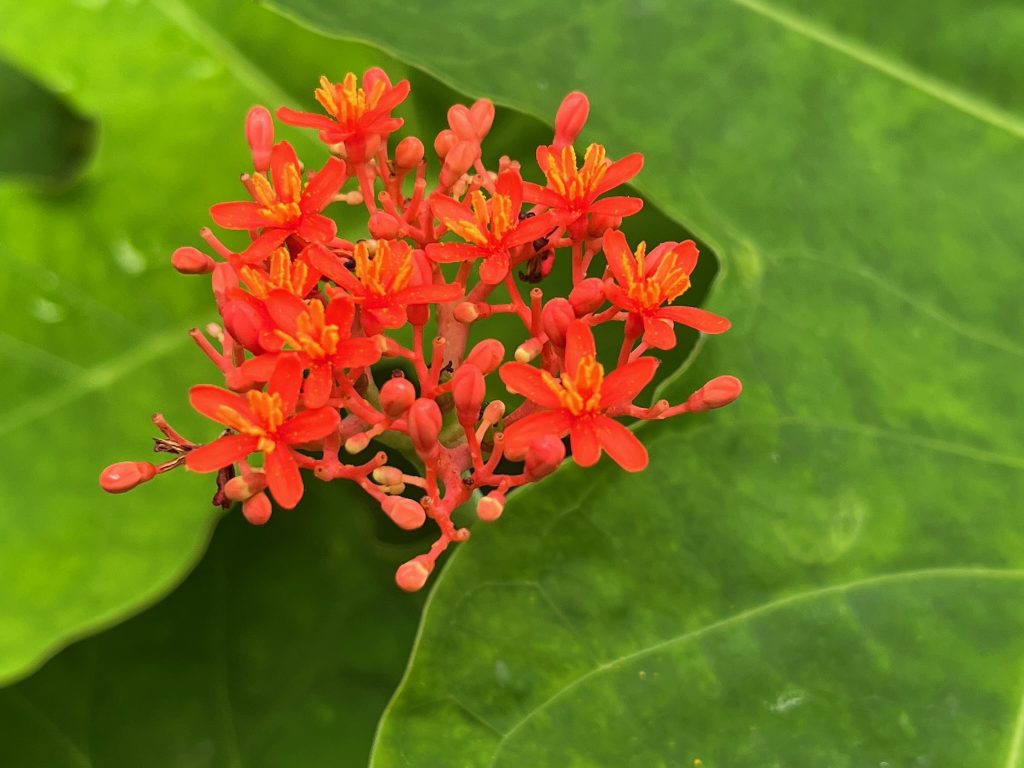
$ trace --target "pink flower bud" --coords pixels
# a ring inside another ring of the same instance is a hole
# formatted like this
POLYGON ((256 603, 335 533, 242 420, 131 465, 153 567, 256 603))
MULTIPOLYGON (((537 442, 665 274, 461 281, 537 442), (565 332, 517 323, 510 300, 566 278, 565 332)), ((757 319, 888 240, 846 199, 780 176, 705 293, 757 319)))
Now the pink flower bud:
POLYGON ((576 319, 576 315, 571 303, 567 299, 558 297, 547 302, 542 311, 542 323, 544 331, 548 337, 556 346, 561 347, 565 345, 566 332, 570 323, 576 319))
POLYGON ((502 515, 504 508, 504 498, 496 492, 491 492, 493 493, 483 498, 477 503, 476 512, 479 519, 485 522, 491 522, 495 521, 502 515))
POLYGON ((434 562, 424 555, 420 555, 401 565, 396 571, 395 582, 401 589, 407 592, 416 592, 424 586, 434 566, 434 562))
POLYGON ((102 489, 109 493, 124 493, 152 479, 157 473, 157 469, 152 463, 137 461, 126 461, 113 464, 105 468, 100 475, 99 482, 102 489))
POLYGON ((456 306, 454 313, 455 319, 464 324, 469 324, 476 321, 481 316, 475 303, 469 302, 462 302, 456 306))
POLYGON ((426 518, 425 513, 421 505, 414 500, 398 496, 391 496, 381 502, 382 510, 397 526, 405 530, 415 530, 422 526, 426 518))
POLYGON ((485 407, 482 420, 492 425, 497 424, 504 415, 506 408, 504 402, 497 400, 493 400, 485 407))
POLYGON ((380 389, 380 402, 385 415, 392 419, 398 418, 407 411, 416 399, 416 393, 414 385, 407 379, 403 377, 391 377, 380 389))
POLYGON ((540 479, 552 473, 560 466, 566 455, 564 443, 554 435, 542 435, 531 442, 526 452, 524 472, 531 481, 540 479))
POLYGON ((377 211, 370 216, 368 223, 368 229, 371 236, 376 239, 391 240, 397 238, 399 231, 399 223, 392 214, 385 211, 377 211))
POLYGON ((371 438, 365 433, 361 432, 349 437, 344 444, 345 451, 350 454, 358 454, 367 448, 371 438))
POLYGON ((461 424, 475 424, 479 417, 481 408, 486 392, 486 385, 482 371, 471 363, 465 362, 456 371, 452 380, 452 393, 456 408, 458 419, 461 424))
POLYGON ((695 413, 722 407, 731 403, 737 399, 742 391, 742 384, 736 377, 726 375, 713 378, 686 400, 686 407, 689 412, 695 413))
POLYGON ((595 311, 605 303, 604 282, 599 278, 594 277, 581 280, 571 291, 568 299, 578 318, 595 311))
POLYGON ((495 115, 495 108, 493 103, 488 99, 479 99, 474 103, 470 109, 470 118, 477 138, 482 139, 488 134, 493 122, 495 115))
POLYGON ((435 151, 440 159, 444 160, 449 152, 458 142, 458 138, 452 130, 446 129, 440 132, 435 139, 434 144, 435 151))
POLYGON ((272 505, 266 493, 261 492, 242 502, 242 511, 244 516, 248 522, 254 525, 263 525, 270 519, 272 512, 272 505))
POLYGON ((553 145, 556 148, 561 148, 572 144, 580 134, 586 122, 589 112, 589 101, 583 92, 575 91, 567 95, 562 102, 557 112, 555 120, 555 133, 553 145))
POLYGON ((267 486, 266 476, 263 471, 245 473, 232 478, 224 485, 224 494, 230 501, 243 502, 264 490, 267 486))
POLYGON ((474 346, 465 359, 465 363, 473 365, 479 369, 484 375, 488 375, 499 367, 505 356, 505 350, 501 342, 495 339, 485 339, 474 346))
POLYGON ((528 363, 537 357, 543 349, 543 343, 538 337, 532 337, 521 344, 516 350, 514 356, 516 361, 524 363, 528 363))
POLYGON ((406 418, 408 434, 417 452, 422 456, 427 456, 433 453, 438 448, 438 439, 442 425, 442 415, 440 409, 435 401, 427 398, 419 398, 410 407, 406 418))
POLYGON ((273 122, 270 112, 262 106, 254 106, 247 114, 245 125, 246 139, 251 151, 255 170, 263 172, 268 171, 274 140, 274 129, 273 122))
POLYGON ((192 247, 180 247, 173 252, 171 259, 172 266, 181 274, 207 274, 213 272, 216 265, 212 258, 206 254, 192 247))
POLYGON ((383 466, 375 469, 372 474, 373 480, 377 483, 383 485, 397 485, 403 483, 403 474, 402 470, 396 467, 388 466, 383 466))
POLYGON ((448 122, 452 130, 461 141, 473 141, 477 139, 477 133, 470 115, 470 110, 462 104, 456 104, 449 109, 447 115, 448 122))
POLYGON ((480 156, 480 145, 472 141, 459 141, 448 153, 445 158, 445 162, 439 177, 442 186, 448 188, 453 186, 463 174, 469 170, 480 156))
POLYGON ((396 147, 394 156, 396 166, 400 169, 406 171, 417 167, 424 157, 424 146, 421 140, 413 136, 409 136, 402 139, 396 147))

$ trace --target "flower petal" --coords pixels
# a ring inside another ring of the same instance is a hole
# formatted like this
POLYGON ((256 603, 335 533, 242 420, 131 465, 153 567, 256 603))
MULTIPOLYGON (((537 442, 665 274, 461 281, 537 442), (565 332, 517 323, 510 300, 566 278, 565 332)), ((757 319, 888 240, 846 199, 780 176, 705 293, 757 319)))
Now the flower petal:
POLYGON ((707 334, 718 334, 727 331, 731 326, 730 320, 696 307, 681 306, 663 307, 657 311, 656 316, 678 322, 707 334))
POLYGON ((632 215, 640 211, 643 207, 643 200, 640 198, 624 196, 616 196, 601 199, 591 204, 588 208, 588 212, 592 214, 601 215, 624 217, 632 215))
POLYGON ((306 311, 306 305, 304 301, 290 292, 283 289, 275 289, 270 292, 265 300, 265 305, 274 323, 282 330, 290 334, 296 331, 298 317, 306 311))
POLYGON ((496 285, 504 280, 509 271, 509 257, 507 251, 498 251, 490 255, 481 263, 479 271, 482 282, 488 285, 496 285))
POLYGON ((322 439, 336 431, 340 423, 339 413, 336 409, 329 407, 322 407, 314 410, 303 411, 287 421, 278 429, 277 436, 289 444, 302 444, 322 439))
POLYGON ((563 436, 568 432, 573 421, 573 417, 566 412, 561 410, 555 411, 545 411, 531 414, 511 424, 503 433, 504 441, 504 455, 513 460, 519 460, 523 458, 531 443, 540 436, 550 435, 563 436))
POLYGON ((523 181, 523 200, 529 202, 556 208, 564 205, 564 199, 554 191, 538 185, 534 183, 523 181))
POLYGON ((638 174, 644 165, 644 156, 640 153, 633 153, 611 164, 597 187, 597 194, 601 194, 628 181, 638 174))
POLYGON ((281 141, 273 146, 270 161, 270 168, 273 186, 278 199, 284 202, 299 202, 300 189, 289 190, 285 180, 290 166, 296 174, 299 170, 300 165, 295 151, 287 141, 281 141), (291 195, 286 196, 286 192, 295 191, 296 199, 289 199, 291 195))
POLYGON ((216 224, 227 229, 235 229, 244 230, 261 228, 268 224, 268 219, 260 212, 264 209, 256 202, 228 202, 213 205, 210 209, 210 214, 216 224))
POLYGON ((330 397, 333 387, 333 366, 329 363, 322 363, 312 365, 309 375, 303 383, 303 404, 308 409, 319 409, 326 405, 330 397))
POLYGON ((629 247, 624 234, 619 230, 608 229, 603 235, 602 246, 608 265, 617 283, 621 286, 626 286, 639 279, 635 256, 629 247))
POLYGON ((561 402, 557 394, 546 382, 545 374, 539 369, 526 363, 518 362, 510 362, 501 366, 498 374, 510 393, 519 395, 536 404, 546 408, 561 408, 561 402))
POLYGON ((503 238, 503 244, 509 248, 539 239, 552 233, 558 226, 558 218, 553 214, 549 212, 525 219, 519 223, 517 227, 503 238))
POLYGON ((565 370, 574 375, 581 358, 587 356, 596 356, 596 349, 593 335, 588 324, 576 319, 569 324, 566 335, 567 340, 566 345, 565 370))
POLYGON ((279 394, 282 400, 282 409, 285 417, 293 412, 297 404, 299 391, 302 384, 303 366, 297 354, 287 353, 277 355, 277 364, 267 386, 267 392, 279 394))
POLYGON ((573 459, 579 466, 586 467, 594 465, 600 457, 601 447, 596 433, 594 429, 593 418, 577 419, 570 429, 570 443, 573 459))
POLYGON ((604 378, 601 388, 600 407, 604 409, 619 404, 629 404, 651 382, 660 362, 652 357, 641 357, 614 370, 604 378))
POLYGON ((230 408, 250 420, 254 419, 246 398, 222 388, 210 385, 195 385, 189 391, 189 399, 193 408, 204 416, 220 423, 224 423, 219 415, 219 411, 223 407, 230 408))
POLYGON ((339 126, 336 121, 326 116, 307 112, 302 112, 286 107, 281 107, 276 110, 276 116, 283 122, 290 125, 302 127, 316 128, 322 130, 328 130, 335 129, 339 126))
POLYGON ((299 236, 310 242, 326 243, 334 239, 337 233, 337 223, 328 217, 317 214, 304 215, 296 232, 299 236))
POLYGON ((487 252, 477 246, 464 243, 442 243, 438 244, 428 244, 425 250, 427 257, 436 262, 443 263, 449 263, 471 261, 485 256, 487 252))
POLYGON ((186 466, 191 470, 197 472, 213 472, 230 465, 244 458, 256 450, 259 440, 256 436, 232 434, 223 436, 212 442, 189 451, 186 455, 185 460, 186 466))
POLYGON ((674 349, 677 340, 671 321, 657 316, 643 315, 644 334, 643 339, 651 348, 663 350, 674 349))
POLYGON ((374 364, 380 360, 382 354, 378 341, 368 338, 353 338, 342 342, 332 360, 333 365, 337 368, 360 368, 374 364))
POLYGON ((457 300, 463 296, 463 289, 459 284, 438 285, 412 286, 397 292, 394 296, 395 301, 401 304, 445 303, 457 300))
POLYGON ((625 470, 631 472, 638 472, 646 468, 649 460, 647 450, 635 435, 623 425, 606 416, 598 416, 593 421, 593 426, 597 439, 601 446, 615 462, 625 470))
POLYGON ((293 509, 302 497, 304 489, 301 477, 293 451, 286 445, 279 443, 274 450, 267 454, 264 467, 268 484, 270 491, 278 505, 285 509, 293 509))
POLYGON ((325 164, 322 169, 310 178, 302 197, 301 208, 305 213, 318 213, 325 208, 347 179, 346 167, 344 161, 332 156, 325 164))

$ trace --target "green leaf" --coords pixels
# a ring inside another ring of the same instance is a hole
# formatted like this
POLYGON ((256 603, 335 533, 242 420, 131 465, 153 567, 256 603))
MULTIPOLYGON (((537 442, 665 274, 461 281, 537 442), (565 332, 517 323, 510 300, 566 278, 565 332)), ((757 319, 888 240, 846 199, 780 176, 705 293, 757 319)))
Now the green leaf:
POLYGON ((496 6, 279 0, 275 4, 327 32, 375 41, 459 88, 546 116, 570 88, 582 87, 593 99, 593 118, 584 139, 605 141, 614 155, 641 149, 648 159, 636 186, 713 245, 723 265, 709 307, 734 319, 733 332, 705 342, 695 363, 666 391, 677 400, 717 373, 736 373, 747 385, 742 400, 726 411, 642 428, 653 458, 645 475, 568 470, 511 500, 502 521, 460 548, 434 587, 408 674, 383 721, 374 753, 374 766, 492 765, 919 766, 1020 765, 1024 740, 1023 525, 1024 425, 1017 419, 1024 311, 1017 295, 1024 236, 1020 223, 1024 129, 1008 68, 971 68, 976 51, 1019 51, 1024 44, 1019 11, 997 4, 908 4, 892 17, 901 30, 889 32, 891 4, 859 28, 844 3, 815 4, 814 16, 752 0, 565 6, 534 1, 496 6), (1015 20, 959 37, 980 18, 1015 20))
POLYGON ((0 110, 7 116, 17 115, 17 119, 5 119, 0 125, 0 178, 7 176, 51 184, 66 184, 76 175, 92 150, 95 137, 95 124, 75 111, 55 93, 45 88, 5 61, 0 60, 0 110))
POLYGON ((375 541, 374 525, 383 519, 353 485, 346 490, 317 484, 295 512, 277 513, 265 527, 255 528, 235 514, 221 521, 204 560, 176 591, 152 608, 121 625, 66 649, 28 680, 0 691, 5 765, 68 768, 219 766, 354 766, 366 763, 376 721, 399 677, 414 632, 421 598, 397 591, 392 580, 395 563, 416 554, 410 543, 385 545, 375 541))

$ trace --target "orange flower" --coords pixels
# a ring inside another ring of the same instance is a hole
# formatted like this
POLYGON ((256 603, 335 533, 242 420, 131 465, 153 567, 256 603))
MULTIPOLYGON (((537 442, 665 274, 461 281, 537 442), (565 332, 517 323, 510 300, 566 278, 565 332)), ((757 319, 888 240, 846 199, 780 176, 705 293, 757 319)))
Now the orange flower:
POLYGON ((609 230, 604 233, 603 249, 615 282, 607 281, 605 289, 608 299, 642 323, 644 341, 653 348, 672 349, 676 342, 672 323, 678 322, 708 334, 722 333, 730 329, 730 322, 725 318, 695 307, 677 306, 664 307, 690 288, 690 276, 697 262, 698 251, 693 241, 663 243, 647 255, 645 243, 641 242, 635 252, 630 251, 624 235, 619 230, 609 230))
POLYGON ((333 83, 325 76, 320 79, 321 87, 315 91, 315 96, 329 116, 297 111, 284 107, 277 110, 277 117, 288 124, 319 129, 321 140, 328 144, 344 143, 346 158, 355 165, 374 155, 382 140, 402 126, 405 121, 391 116, 391 110, 404 101, 410 90, 409 81, 402 81, 393 86, 384 70, 374 67, 365 71, 362 87, 358 87, 357 75, 348 72, 341 83, 333 83))
POLYGON ((265 457, 264 469, 270 490, 279 505, 287 509, 293 508, 302 497, 304 489, 293 445, 299 445, 320 440, 337 430, 340 420, 338 410, 328 407, 304 411, 294 415, 303 373, 302 365, 294 354, 280 358, 265 392, 251 390, 243 396, 211 385, 195 386, 189 391, 190 401, 196 410, 230 429, 232 433, 190 451, 184 459, 188 468, 197 472, 214 472, 235 463, 255 452, 262 452, 265 457))
POLYGON ((504 432, 505 452, 512 459, 523 457, 534 441, 546 435, 569 436, 573 458, 580 466, 590 466, 597 462, 603 449, 625 470, 635 472, 644 469, 648 462, 647 451, 633 433, 610 417, 625 411, 639 392, 652 380, 659 361, 649 357, 641 357, 622 366, 605 376, 603 366, 597 362, 593 334, 583 321, 574 321, 568 328, 564 371, 559 378, 526 363, 510 362, 501 367, 499 374, 510 393, 521 395, 542 409, 511 424, 504 432))
POLYGON ((499 175, 494 196, 488 202, 478 189, 470 193, 470 204, 460 203, 444 195, 436 195, 431 198, 430 205, 435 217, 467 243, 440 243, 426 245, 426 254, 432 260, 445 263, 483 259, 480 269, 480 279, 491 286, 500 283, 508 273, 510 266, 510 250, 518 246, 532 242, 549 233, 558 226, 555 215, 550 213, 522 219, 520 215, 523 201, 523 182, 517 170, 507 170, 499 175))

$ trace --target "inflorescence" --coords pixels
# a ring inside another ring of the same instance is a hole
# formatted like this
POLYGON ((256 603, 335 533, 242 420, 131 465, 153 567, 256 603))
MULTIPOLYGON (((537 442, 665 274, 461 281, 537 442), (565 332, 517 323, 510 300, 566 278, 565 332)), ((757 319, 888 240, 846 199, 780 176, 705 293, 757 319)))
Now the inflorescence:
POLYGON ((588 117, 589 102, 581 92, 569 93, 557 112, 553 142, 536 150, 545 186, 522 180, 519 163, 503 155, 493 171, 484 166, 480 149, 495 116, 489 100, 449 109, 448 126, 432 142, 440 167, 431 190, 424 144, 411 135, 389 148, 389 137, 404 124, 391 113, 410 93, 407 80, 394 85, 382 70, 372 67, 361 80, 350 72, 339 84, 323 78, 315 94, 325 115, 278 109, 282 123, 315 129, 332 154, 321 169, 308 173, 287 141, 275 142, 272 116, 263 106, 249 111, 245 131, 255 170, 241 177, 251 200, 213 205, 211 219, 222 228, 248 232, 252 243, 236 254, 205 227, 200 234, 220 261, 193 247, 178 248, 171 261, 181 274, 209 274, 222 323, 189 333, 224 376, 226 388, 197 384, 188 393, 193 408, 225 429, 205 445, 183 438, 158 413, 156 450, 173 455, 166 463, 121 462, 104 469, 99 482, 107 492, 123 492, 181 465, 195 472, 217 473, 216 503, 226 508, 238 501, 251 524, 266 523, 273 507, 294 508, 304 493, 301 469, 326 482, 341 478, 357 483, 396 525, 412 531, 432 519, 440 534, 429 550, 398 567, 395 582, 408 592, 421 589, 447 545, 470 536, 450 519, 454 510, 474 498, 480 520, 497 520, 509 491, 551 474, 566 459, 566 435, 573 460, 582 467, 596 464, 603 450, 626 471, 641 471, 649 463, 645 446, 616 418, 658 419, 725 406, 741 394, 740 382, 732 376, 717 376, 678 406, 663 400, 645 408, 632 402, 654 377, 659 360, 644 353, 674 347, 676 322, 712 335, 728 330, 728 320, 695 307, 670 305, 688 289, 699 251, 691 240, 631 248, 618 226, 643 206, 637 197, 606 195, 642 170, 643 156, 634 153, 612 163, 601 145, 590 144, 580 166, 573 144, 588 117), (497 314, 514 315, 523 326, 524 339, 506 363, 506 348, 493 337, 469 343, 475 325, 497 314), (324 209, 337 202, 366 207, 368 239, 346 240, 324 209), (623 339, 614 370, 598 362, 592 327, 622 321, 623 339), (558 256, 571 262, 572 288, 568 295, 546 299, 537 285, 550 274, 558 256), (348 463, 374 441, 419 459, 420 475, 392 466, 383 449, 364 462, 348 463), (487 379, 495 373, 517 406, 509 410, 504 399, 487 400, 487 379), (431 320, 437 335, 424 339, 431 320), (508 300, 493 299, 502 287, 508 300))

